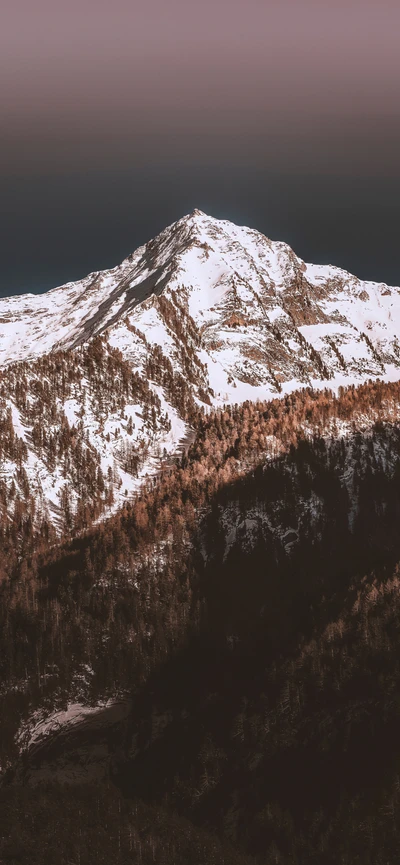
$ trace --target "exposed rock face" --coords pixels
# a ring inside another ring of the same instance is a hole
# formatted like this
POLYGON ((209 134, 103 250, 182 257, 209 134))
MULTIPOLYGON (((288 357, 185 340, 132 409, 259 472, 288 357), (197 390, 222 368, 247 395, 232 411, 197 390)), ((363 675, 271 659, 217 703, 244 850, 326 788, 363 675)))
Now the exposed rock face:
POLYGON ((46 719, 36 723, 32 722, 25 734, 21 731, 20 742, 23 756, 9 780, 17 784, 37 784, 42 782, 79 783, 103 780, 109 772, 114 758, 123 749, 124 739, 131 709, 131 703, 126 700, 105 703, 96 707, 89 707, 78 704, 69 704, 65 711, 55 712, 46 719))
POLYGON ((84 499, 91 510, 87 520, 118 506, 133 494, 145 475, 158 469, 160 456, 173 452, 187 438, 191 404, 218 405, 274 396, 304 385, 333 386, 375 377, 400 377, 400 289, 364 282, 336 267, 307 265, 284 243, 270 241, 259 232, 214 219, 197 210, 170 226, 112 270, 97 273, 39 296, 29 295, 0 300, 0 329, 1 399, 3 477, 10 488, 13 480, 17 495, 26 498, 28 489, 39 505, 39 513, 62 529, 65 507, 73 514, 84 499), (95 337, 102 339, 102 359, 88 365, 87 350, 95 337), (77 477, 93 476, 96 464, 101 470, 88 496, 77 477), (45 390, 50 399, 42 419, 48 435, 40 435, 40 410, 45 390), (64 430, 63 444, 54 443, 60 429, 64 430), (127 383, 131 371, 136 377, 134 386, 127 383), (82 468, 82 453, 89 468, 82 468), (115 399, 113 381, 119 389, 115 399))
POLYGON ((168 228, 112 270, 96 273, 40 296, 29 295, 0 300, 0 358, 3 363, 35 357, 57 347, 79 346, 95 334, 107 332, 112 345, 118 346, 132 361, 138 362, 143 346, 140 333, 151 343, 156 342, 179 364, 181 345, 190 340, 207 369, 209 383, 220 401, 252 396, 251 389, 240 387, 254 377, 254 386, 271 387, 271 373, 284 382, 335 377, 338 373, 350 377, 381 374, 388 365, 400 366, 400 351, 396 336, 400 322, 400 289, 364 282, 335 267, 304 264, 286 244, 270 241, 259 232, 214 219, 197 210, 168 228), (340 349, 341 361, 331 344, 340 349), (248 359, 256 362, 250 372, 248 359), (239 392, 232 393, 233 382, 239 392))

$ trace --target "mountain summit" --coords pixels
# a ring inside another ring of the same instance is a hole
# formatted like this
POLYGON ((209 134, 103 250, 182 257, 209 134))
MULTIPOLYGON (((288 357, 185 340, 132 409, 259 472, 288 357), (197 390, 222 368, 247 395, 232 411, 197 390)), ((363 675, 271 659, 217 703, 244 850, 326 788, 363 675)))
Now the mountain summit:
POLYGON ((191 339, 197 356, 204 366, 202 385, 213 389, 212 402, 239 401, 318 381, 342 381, 382 375, 400 367, 400 349, 397 339, 400 322, 400 290, 386 285, 362 281, 337 267, 305 264, 286 244, 269 240, 257 231, 212 218, 196 209, 127 257, 120 265, 108 271, 96 272, 75 283, 68 283, 45 294, 9 298, 0 301, 0 364, 36 357, 56 348, 71 348, 83 344, 96 334, 107 334, 110 344, 121 349, 125 357, 135 363, 142 346, 141 334, 152 344, 157 344, 180 368, 184 342, 191 339))
POLYGON ((284 243, 272 241, 257 231, 212 218, 196 209, 127 257, 120 265, 44 293, 0 300, 1 417, 4 502, 32 496, 38 513, 55 525, 70 520, 90 489, 91 518, 100 512, 119 505, 136 490, 144 476, 158 467, 161 456, 171 454, 190 440, 190 424, 198 407, 270 398, 306 385, 317 387, 353 383, 375 377, 400 378, 400 289, 372 282, 363 282, 338 267, 306 264, 284 243))

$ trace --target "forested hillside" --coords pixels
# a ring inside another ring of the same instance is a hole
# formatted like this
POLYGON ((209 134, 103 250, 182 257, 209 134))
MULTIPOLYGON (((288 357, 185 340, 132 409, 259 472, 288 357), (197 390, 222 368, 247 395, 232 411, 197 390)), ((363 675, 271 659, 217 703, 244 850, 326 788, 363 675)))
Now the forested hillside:
MULTIPOLYGON (((129 814, 132 800, 155 806, 177 813, 263 863, 343 863, 347 865, 393 861, 398 847, 398 797, 399 647, 400 385, 374 382, 333 393, 306 389, 269 402, 247 403, 207 412, 190 405, 190 420, 198 433, 186 456, 165 463, 131 504, 74 539, 54 540, 51 546, 29 535, 29 555, 23 559, 10 542, 0 592, 1 748, 4 794, 10 792, 16 815, 22 804, 34 826, 37 803, 20 785, 60 781, 72 760, 86 786, 110 779, 124 796, 123 817, 114 817, 109 836, 123 839, 111 862, 129 861, 129 814), (120 725, 97 733, 95 754, 83 726, 56 738, 51 718, 72 706, 110 705, 119 698, 130 705, 120 725), (50 731, 38 741, 37 728, 50 731)), ((169 829, 164 861, 156 832, 154 861, 170 862, 175 829, 169 829)), ((75 801, 66 791, 62 796, 65 820, 75 813, 75 801)), ((10 839, 1 855, 18 861, 10 839)), ((20 859, 32 848, 28 829, 20 859)), ((147 835, 142 859, 151 854, 147 835)), ((186 829, 195 846, 195 829, 186 829)))
POLYGON ((148 806, 136 801, 125 801, 112 784, 70 787, 51 785, 38 790, 30 788, 0 790, 0 855, 5 862, 18 862, 24 865, 73 865, 119 865, 123 863, 151 865, 156 861, 160 865, 185 865, 189 862, 195 865, 255 865, 253 858, 240 853, 230 844, 161 809, 148 806))
MULTIPOLYGON (((159 349, 147 347, 143 373, 136 372, 118 349, 111 347, 106 338, 99 337, 81 349, 54 352, 31 362, 13 363, 0 373, 0 541, 2 549, 24 561, 33 549, 43 548, 63 536, 74 535, 87 528, 102 514, 108 514, 129 499, 140 486, 144 475, 158 470, 161 460, 176 448, 177 440, 197 411, 188 382, 172 365, 159 349), (171 433, 171 417, 175 427, 171 433)), ((0 567, 8 569, 10 562, 8 556, 0 567)))

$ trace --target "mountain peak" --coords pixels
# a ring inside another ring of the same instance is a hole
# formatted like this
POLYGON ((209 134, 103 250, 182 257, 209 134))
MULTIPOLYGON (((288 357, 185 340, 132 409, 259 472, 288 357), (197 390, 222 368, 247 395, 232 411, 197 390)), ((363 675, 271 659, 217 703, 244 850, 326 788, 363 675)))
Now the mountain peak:
MULTIPOLYGON (((144 475, 158 465, 160 454, 173 452, 190 433, 186 426, 198 404, 219 406, 267 399, 304 386, 320 387, 356 383, 370 378, 400 378, 400 289, 362 281, 334 267, 305 264, 286 244, 269 240, 263 234, 225 220, 214 219, 196 208, 110 270, 93 272, 80 281, 59 287, 48 293, 0 300, 0 366, 5 367, 13 361, 30 361, 1 371, 3 400, 0 415, 8 425, 7 405, 11 412, 15 433, 25 444, 29 458, 26 470, 44 508, 59 508, 65 481, 65 465, 53 460, 50 450, 42 464, 39 450, 48 447, 37 438, 33 409, 42 391, 49 393, 48 424, 54 436, 67 426, 82 438, 86 429, 104 475, 117 478, 112 489, 116 507, 140 485, 139 471, 144 475)), ((8 477, 19 481, 14 449, 9 460, 8 477)), ((81 469, 75 468, 68 483, 75 483, 81 469)), ((76 453, 86 446, 84 437, 76 453)))
POLYGON ((396 335, 400 328, 400 290, 362 281, 335 267, 306 264, 284 243, 269 240, 261 233, 209 215, 197 208, 168 227, 114 268, 92 273, 78 282, 69 283, 48 293, 0 300, 0 365, 43 355, 57 347, 68 348, 82 345, 97 334, 107 334, 114 345, 130 360, 143 352, 134 334, 140 331, 147 342, 160 346, 174 366, 181 366, 182 344, 191 343, 190 356, 195 352, 202 375, 202 393, 207 392, 207 381, 218 402, 255 399, 296 386, 340 377, 345 380, 382 375, 389 366, 400 367, 400 350, 396 335))
POLYGON ((208 215, 204 213, 204 212, 197 208, 193 208, 195 209, 189 214, 189 218, 198 217, 203 217, 208 215))

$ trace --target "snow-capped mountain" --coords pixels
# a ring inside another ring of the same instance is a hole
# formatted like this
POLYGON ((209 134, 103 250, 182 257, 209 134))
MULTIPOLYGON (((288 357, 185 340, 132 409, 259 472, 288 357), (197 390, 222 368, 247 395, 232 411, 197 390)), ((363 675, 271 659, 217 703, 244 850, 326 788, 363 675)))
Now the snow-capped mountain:
POLYGON ((146 473, 156 469, 162 454, 170 453, 187 438, 192 407, 269 398, 305 385, 330 387, 377 377, 400 378, 400 289, 361 280, 336 267, 305 264, 285 243, 270 241, 257 231, 214 219, 196 209, 132 254, 118 266, 45 293, 0 300, 1 425, 2 497, 4 502, 33 498, 40 513, 56 524, 60 508, 75 513, 85 492, 92 516, 126 500, 146 473))
POLYGON ((377 283, 364 282, 336 267, 305 264, 285 243, 270 241, 257 231, 212 218, 196 210, 141 247, 113 270, 93 273, 78 282, 66 284, 43 295, 29 295, 0 299, 0 364, 34 358, 55 348, 77 347, 94 335, 107 332, 111 344, 121 349, 125 356, 136 362, 142 346, 139 334, 132 333, 133 324, 151 344, 156 343, 179 364, 176 344, 192 334, 179 334, 179 319, 192 326, 198 341, 197 354, 205 365, 207 377, 218 401, 255 397, 254 386, 275 394, 280 384, 296 380, 301 383, 341 376, 381 375, 387 367, 400 365, 400 349, 397 338, 400 322, 400 289, 377 283))

